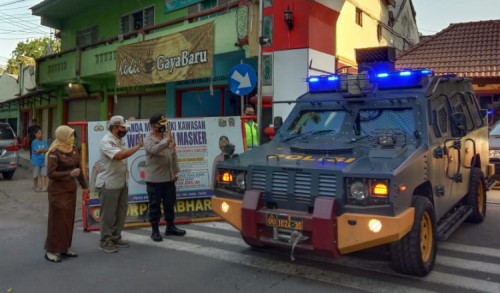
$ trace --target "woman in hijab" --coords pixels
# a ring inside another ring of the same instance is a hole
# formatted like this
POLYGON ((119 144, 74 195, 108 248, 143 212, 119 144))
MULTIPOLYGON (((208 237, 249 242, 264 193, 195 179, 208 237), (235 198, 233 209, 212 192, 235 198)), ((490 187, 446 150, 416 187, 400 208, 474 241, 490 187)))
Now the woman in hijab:
POLYGON ((87 183, 80 169, 80 159, 79 154, 74 147, 75 130, 68 126, 62 125, 57 128, 55 132, 56 138, 49 148, 46 158, 47 172, 49 179, 48 192, 49 208, 47 238, 45 246, 46 250, 45 258, 49 261, 54 262, 61 262, 61 256, 72 257, 78 256, 71 249, 76 207, 77 187, 76 178, 83 189, 87 189, 87 183))

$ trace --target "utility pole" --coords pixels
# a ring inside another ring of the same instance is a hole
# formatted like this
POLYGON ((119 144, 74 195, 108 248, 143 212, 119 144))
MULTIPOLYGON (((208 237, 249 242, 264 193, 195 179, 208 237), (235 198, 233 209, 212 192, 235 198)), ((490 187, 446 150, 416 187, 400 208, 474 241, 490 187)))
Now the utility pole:
MULTIPOLYGON (((262 45, 259 41, 258 57, 258 61, 257 84, 257 114, 258 136, 258 145, 261 145, 262 141, 263 130, 262 119, 262 45)), ((259 0, 259 33, 258 35, 260 40, 263 30, 263 5, 264 0, 259 0)))

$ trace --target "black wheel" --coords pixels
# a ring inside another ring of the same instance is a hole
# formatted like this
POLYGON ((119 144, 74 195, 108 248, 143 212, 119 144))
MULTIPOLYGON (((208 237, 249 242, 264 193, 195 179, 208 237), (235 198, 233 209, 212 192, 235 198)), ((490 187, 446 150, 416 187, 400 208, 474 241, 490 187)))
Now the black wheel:
POLYGON ((471 168, 469 192, 466 197, 466 204, 472 207, 472 212, 467 219, 468 222, 479 223, 483 221, 486 215, 486 192, 484 180, 484 176, 480 168, 471 168))
POLYGON ((428 198, 420 196, 416 196, 413 201, 413 205, 415 209, 415 216, 412 229, 400 240, 391 244, 391 253, 392 263, 396 271, 409 275, 424 276, 428 274, 432 269, 435 262, 437 246, 435 212, 432 204, 428 198))
POLYGON ((2 172, 2 174, 3 178, 7 180, 11 180, 13 176, 15 171, 10 171, 6 172, 2 172))

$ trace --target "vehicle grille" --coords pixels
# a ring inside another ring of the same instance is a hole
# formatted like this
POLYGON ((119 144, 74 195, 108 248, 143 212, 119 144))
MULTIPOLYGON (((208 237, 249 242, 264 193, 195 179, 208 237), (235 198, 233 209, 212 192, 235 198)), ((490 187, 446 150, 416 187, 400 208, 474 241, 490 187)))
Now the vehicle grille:
POLYGON ((251 173, 251 188, 259 190, 266 191, 266 185, 268 180, 270 185, 267 185, 267 189, 274 200, 288 200, 288 194, 292 192, 294 201, 298 203, 311 203, 311 194, 318 196, 325 196, 332 197, 336 195, 336 176, 331 174, 324 174, 317 177, 310 173, 298 172, 289 172, 278 170, 272 170, 254 169, 251 173))
POLYGON ((318 193, 319 196, 334 196, 336 193, 336 176, 334 175, 324 175, 324 174, 319 176, 318 193))
POLYGON ((259 190, 264 191, 266 186, 266 171, 264 170, 254 170, 252 173, 252 188, 255 189, 259 190))
POLYGON ((311 194, 311 188, 312 176, 311 174, 303 173, 296 173, 295 178, 294 193, 295 201, 307 203, 310 202, 311 194))

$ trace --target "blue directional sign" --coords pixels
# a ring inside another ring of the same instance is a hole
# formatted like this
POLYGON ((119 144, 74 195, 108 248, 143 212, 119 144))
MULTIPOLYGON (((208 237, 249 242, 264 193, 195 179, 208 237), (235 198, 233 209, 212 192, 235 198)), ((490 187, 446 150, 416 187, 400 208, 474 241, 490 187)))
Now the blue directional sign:
POLYGON ((240 64, 231 68, 228 75, 229 85, 230 89, 234 94, 241 95, 245 95, 251 92, 255 88, 257 81, 257 76, 255 70, 250 66, 246 64, 240 64))

